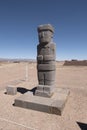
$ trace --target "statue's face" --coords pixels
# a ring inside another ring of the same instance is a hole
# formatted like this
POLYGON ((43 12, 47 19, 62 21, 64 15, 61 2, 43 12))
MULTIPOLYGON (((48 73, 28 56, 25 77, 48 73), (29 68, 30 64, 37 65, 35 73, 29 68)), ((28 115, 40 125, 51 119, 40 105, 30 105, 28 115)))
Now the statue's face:
POLYGON ((47 30, 43 31, 40 31, 39 34, 39 42, 42 43, 47 43, 51 42, 52 36, 53 38, 53 33, 51 31, 47 30))

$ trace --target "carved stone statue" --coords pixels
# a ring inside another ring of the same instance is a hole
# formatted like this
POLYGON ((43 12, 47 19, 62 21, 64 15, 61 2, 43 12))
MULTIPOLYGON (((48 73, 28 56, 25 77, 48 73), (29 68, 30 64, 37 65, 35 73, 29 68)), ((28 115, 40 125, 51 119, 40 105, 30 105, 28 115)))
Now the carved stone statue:
POLYGON ((40 25, 37 29, 38 30, 39 44, 37 46, 37 70, 38 78, 39 86, 38 86, 35 94, 41 96, 46 96, 50 97, 53 93, 54 88, 55 76, 55 45, 52 40, 54 31, 54 27, 53 29, 52 25, 48 24, 44 25, 40 25))
POLYGON ((34 110, 36 110, 53 114, 61 115, 66 102, 69 94, 69 89, 60 88, 56 87, 55 89, 55 67, 56 69, 55 62, 55 47, 56 49, 54 42, 52 41, 54 30, 54 29, 51 24, 47 24, 45 25, 41 25, 37 28, 38 30, 39 44, 37 46, 37 69, 38 81, 38 85, 33 88, 32 91, 33 92, 27 92, 21 96, 19 98, 15 99, 15 106, 23 107, 26 108, 34 110))

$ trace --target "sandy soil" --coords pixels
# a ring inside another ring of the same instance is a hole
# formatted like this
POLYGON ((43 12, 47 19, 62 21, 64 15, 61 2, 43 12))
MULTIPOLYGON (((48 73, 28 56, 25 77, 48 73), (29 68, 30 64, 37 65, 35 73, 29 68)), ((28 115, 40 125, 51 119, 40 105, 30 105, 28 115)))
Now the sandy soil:
POLYGON ((14 102, 14 99, 22 94, 23 93, 18 92, 17 95, 11 96, 12 95, 7 95, 5 94, 6 90, 5 88, 8 84, 12 84, 18 87, 22 87, 27 89, 31 89, 36 86, 37 86, 38 82, 37 79, 36 64, 34 63, 30 64, 20 63, 15 63, 13 64, 8 64, 0 66, 0 130, 85 130, 87 129, 87 68, 85 65, 84 67, 78 66, 79 67, 71 66, 62 66, 62 64, 61 63, 57 63, 56 66, 56 81, 55 86, 58 87, 65 88, 69 88, 70 92, 70 94, 67 102, 63 111, 62 116, 59 116, 54 114, 50 114, 42 112, 32 110, 28 109, 21 108, 13 106, 14 102), (27 73, 26 74, 26 69, 29 72, 27 73), (84 123, 83 125, 80 123, 84 123), (28 77, 25 76, 27 75, 28 77), (26 82, 25 80, 26 78, 26 82))

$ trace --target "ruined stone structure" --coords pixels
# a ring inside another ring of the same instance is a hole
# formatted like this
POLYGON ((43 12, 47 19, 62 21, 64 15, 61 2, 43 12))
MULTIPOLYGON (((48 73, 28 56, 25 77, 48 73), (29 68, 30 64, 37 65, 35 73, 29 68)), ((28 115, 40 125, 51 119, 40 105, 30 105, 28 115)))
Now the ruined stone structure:
POLYGON ((53 93, 54 88, 55 76, 55 45, 52 40, 54 31, 54 27, 53 29, 52 25, 48 24, 44 25, 40 25, 37 30, 38 30, 39 44, 37 46, 37 70, 38 78, 39 86, 38 86, 36 91, 36 95, 41 94, 43 96, 51 96, 53 93))
POLYGON ((87 60, 80 60, 82 61, 76 60, 72 60, 70 61, 65 61, 64 65, 67 66, 87 66, 87 60))

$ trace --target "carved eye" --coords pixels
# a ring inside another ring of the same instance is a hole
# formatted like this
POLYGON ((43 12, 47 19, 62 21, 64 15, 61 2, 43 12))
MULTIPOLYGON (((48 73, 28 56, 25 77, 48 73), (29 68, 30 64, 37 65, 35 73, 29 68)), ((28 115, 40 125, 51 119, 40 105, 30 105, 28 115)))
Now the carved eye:
POLYGON ((52 32, 48 31, 43 31, 39 33, 39 37, 42 37, 47 36, 52 37, 52 32))
POLYGON ((47 35, 46 31, 41 32, 39 33, 39 37, 45 37, 43 36, 47 35))
POLYGON ((47 35, 48 33, 48 31, 44 31, 44 35, 47 35))

